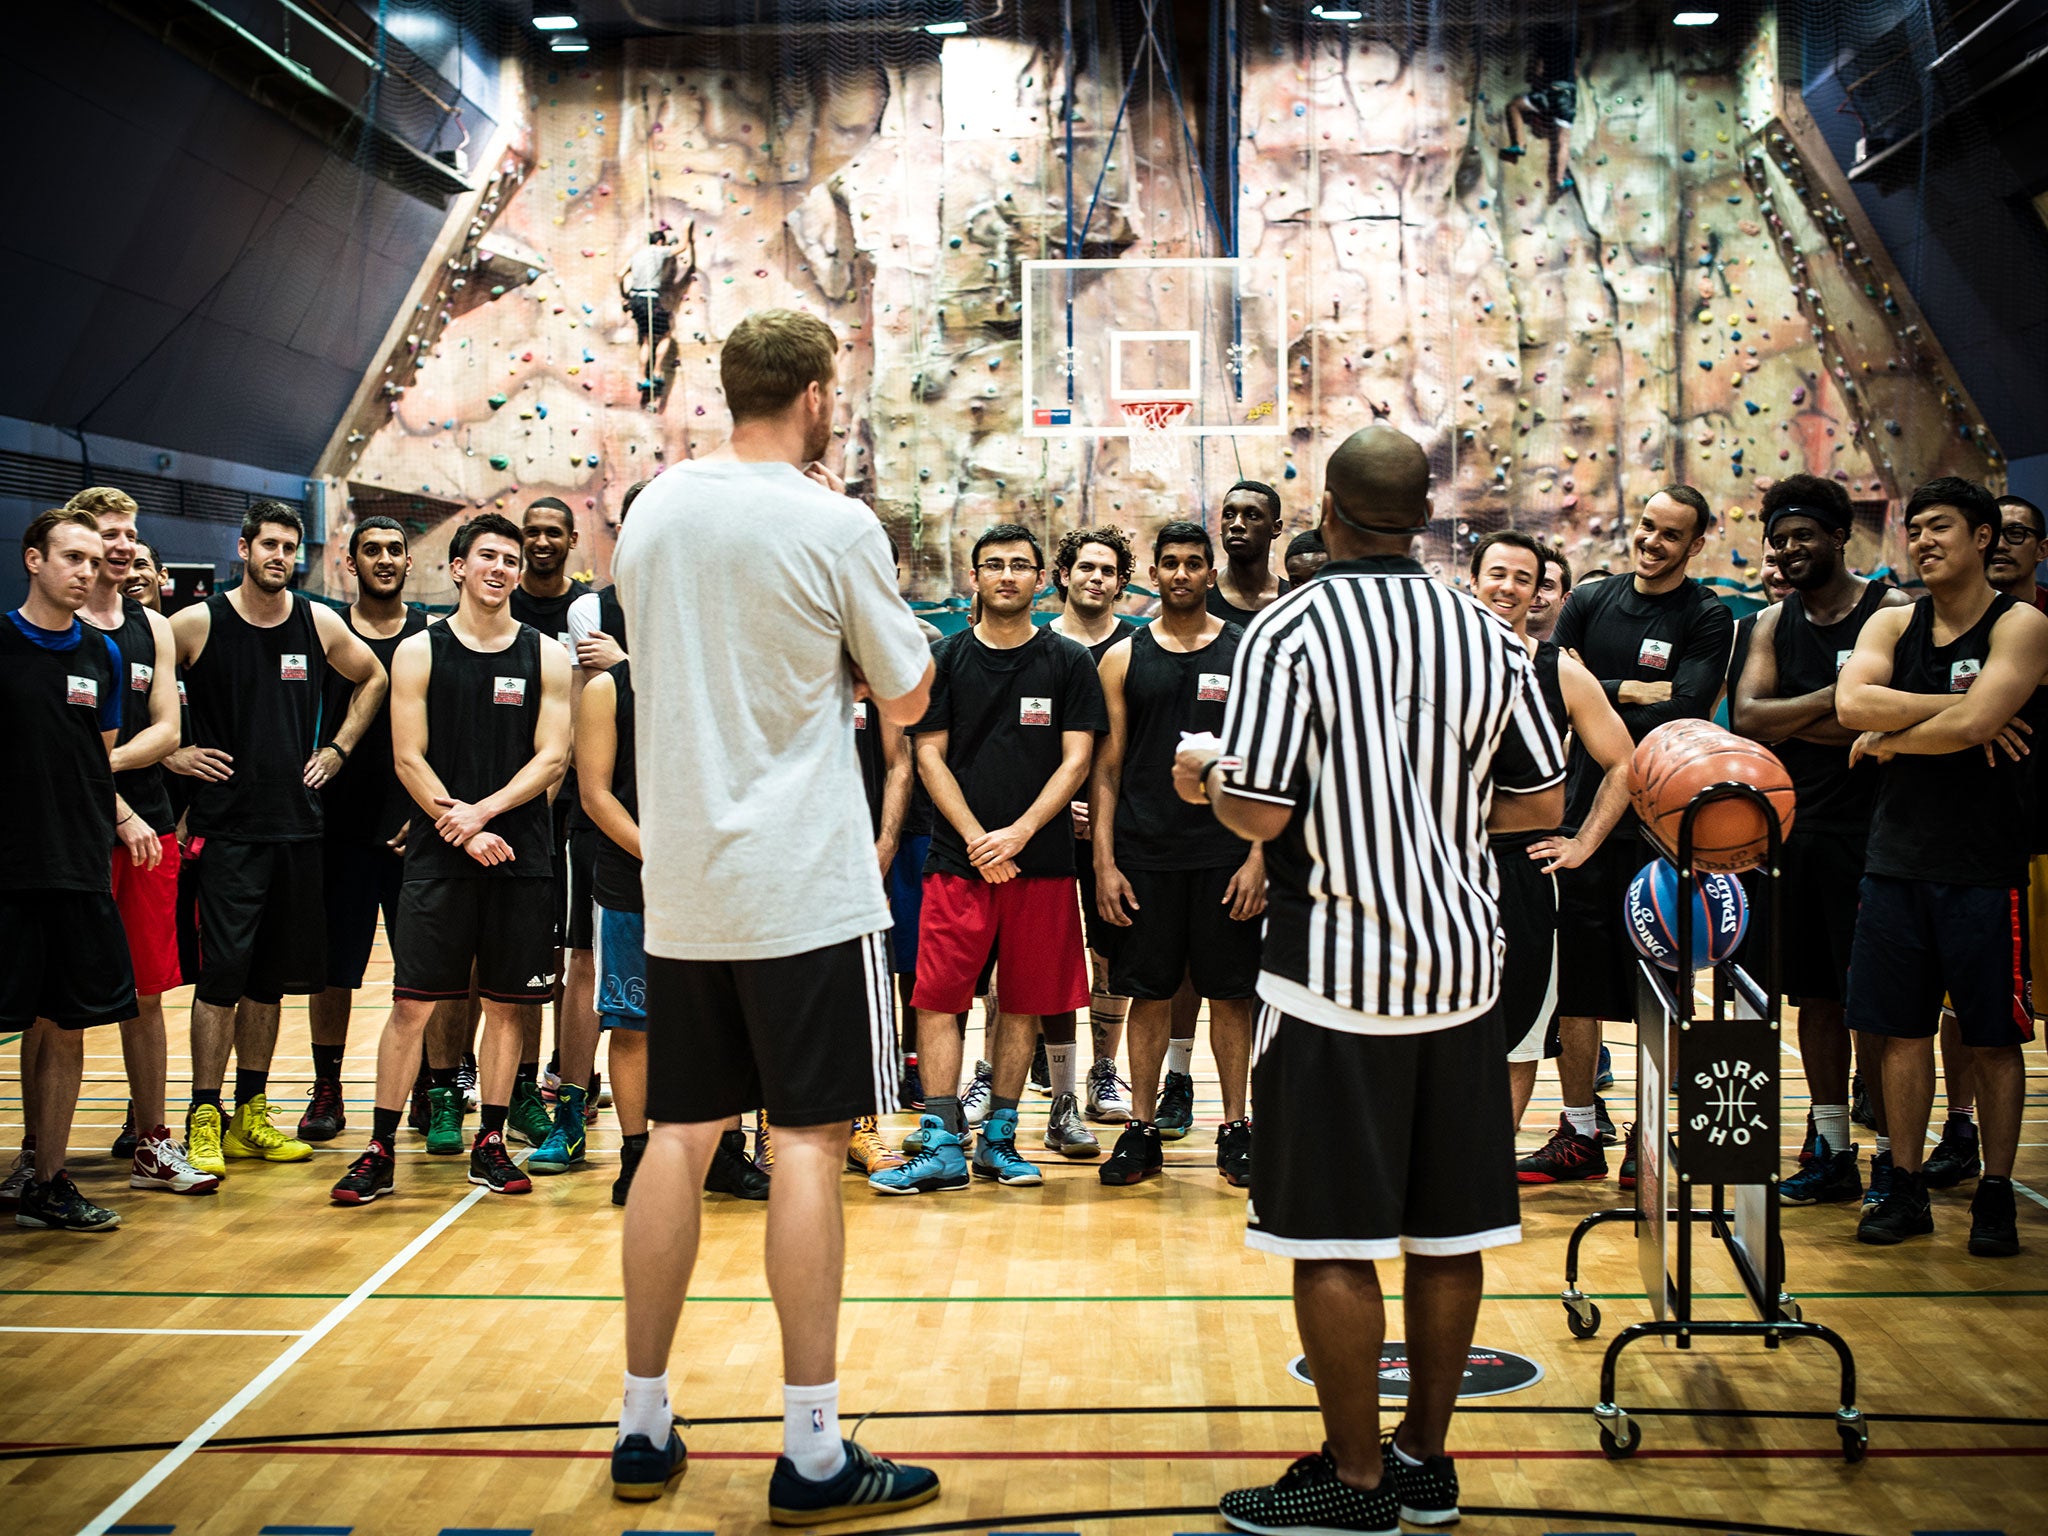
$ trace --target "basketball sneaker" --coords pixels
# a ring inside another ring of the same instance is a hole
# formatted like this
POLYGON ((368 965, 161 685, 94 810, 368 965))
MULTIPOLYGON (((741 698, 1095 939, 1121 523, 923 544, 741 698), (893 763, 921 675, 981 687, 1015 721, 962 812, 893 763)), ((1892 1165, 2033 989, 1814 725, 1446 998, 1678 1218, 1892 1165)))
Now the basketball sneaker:
POLYGON ((471 1113, 481 1110, 477 1066, 473 1058, 465 1057, 457 1068, 457 1086, 462 1098, 465 1109, 471 1113))
MULTIPOLYGON (((312 1147, 305 1142, 287 1136, 270 1121, 266 1096, 260 1094, 238 1104, 221 1137, 221 1150, 224 1157, 247 1158, 279 1163, 290 1163, 308 1160, 312 1155, 312 1147)), ((195 1158, 194 1166, 208 1172, 195 1158)))
POLYGON ((1010 1109, 990 1112, 985 1121, 971 1161, 974 1177, 993 1180, 1009 1187, 1028 1187, 1041 1185, 1043 1181, 1041 1171, 1016 1151, 1017 1111, 1010 1109))
POLYGON ((934 1500, 939 1492, 939 1477, 927 1468, 895 1464, 878 1456, 851 1440, 844 1440, 845 1465, 832 1477, 818 1482, 802 1476, 788 1457, 778 1457, 768 1490, 771 1522, 787 1526, 806 1526, 870 1514, 880 1514, 912 1508, 934 1500))
POLYGON ((507 1152, 502 1134, 494 1130, 479 1134, 471 1150, 467 1181, 495 1193, 528 1194, 532 1188, 531 1180, 512 1160, 507 1152))
POLYGON ((1160 1134, 1157 1128, 1132 1120, 1119 1137, 1108 1160, 1098 1170, 1100 1183, 1111 1186, 1132 1186, 1163 1169, 1163 1153, 1160 1134))
POLYGON ((1516 1162, 1517 1181, 1524 1184, 1544 1184, 1573 1181, 1595 1181, 1607 1178, 1607 1165, 1604 1150, 1596 1140, 1578 1135, 1567 1120, 1560 1116, 1558 1128, 1540 1150, 1516 1162))
POLYGON ((1597 1139, 1602 1147, 1618 1145, 1620 1141, 1615 1125, 1607 1113, 1603 1099, 1596 1094, 1593 1100, 1597 1139))
POLYGON ((627 1204, 631 1186, 646 1148, 647 1138, 645 1132, 637 1136, 627 1136, 622 1139, 619 1171, 611 1188, 611 1204, 622 1207, 627 1204))
POLYGON ((924 1108, 925 1096, 917 1057, 909 1056, 904 1059, 899 1075, 898 1101, 897 1108, 904 1111, 917 1112, 924 1108))
POLYGON ((1881 1202, 1864 1210, 1856 1235, 1860 1242, 1886 1246, 1895 1245, 1911 1237, 1932 1234, 1935 1229, 1927 1192, 1917 1173, 1894 1167, 1891 1173, 1888 1190, 1881 1202))
POLYGON ((1217 1134, 1217 1168, 1226 1183, 1235 1188, 1248 1188, 1251 1181, 1253 1139, 1251 1122, 1246 1118, 1221 1125, 1217 1134))
POLYGON ((1780 1204, 1796 1206, 1861 1200, 1864 1191, 1856 1146, 1852 1145, 1840 1152, 1835 1152, 1824 1136, 1815 1136, 1816 1151, 1806 1164, 1779 1185, 1780 1204))
POLYGON ((846 1158, 846 1172, 870 1176, 882 1170, 901 1166, 906 1158, 887 1145, 879 1132, 877 1116, 863 1116, 853 1122, 846 1158))
POLYGON ((392 1193, 394 1189, 395 1158, 381 1142, 373 1140, 362 1154, 352 1163, 347 1172, 331 1189, 330 1198, 336 1204, 361 1205, 370 1203, 380 1196, 392 1193))
POLYGON ((764 1173, 772 1173, 775 1160, 772 1129, 765 1117, 765 1109, 755 1111, 755 1150, 753 1162, 757 1169, 764 1173))
POLYGON ((751 1201, 765 1201, 770 1194, 770 1176, 747 1156, 745 1131, 738 1129, 730 1129, 723 1132, 706 1172, 704 1188, 707 1193, 720 1193, 751 1201))
POLYGON ((1851 1102, 1851 1123, 1874 1131, 1877 1129, 1874 1110, 1868 1093, 1859 1073, 1852 1076, 1851 1102))
POLYGON ((459 1089, 434 1087, 429 1089, 428 1124, 426 1135, 426 1151, 433 1155, 460 1155, 467 1147, 459 1089))
POLYGON ((1982 1257, 2015 1257, 2020 1251, 2013 1186, 2009 1178, 1987 1177, 1980 1181, 1970 1206, 1971 1222, 1968 1250, 1972 1255, 1982 1257))
POLYGON ((221 1182, 218 1177, 202 1173, 190 1164, 183 1148, 159 1125, 146 1137, 140 1139, 131 1158, 130 1188, 158 1189, 180 1194, 202 1195, 214 1192, 221 1182))
POLYGON ((430 1082, 423 1074, 414 1084, 409 1098, 406 1124, 408 1128, 422 1135, 426 1134, 430 1125, 431 1108, 429 1098, 430 1082))
POLYGON ((297 1131, 299 1140, 316 1143, 334 1140, 346 1127, 341 1085, 338 1080, 316 1077, 309 1092, 309 1103, 298 1124, 297 1131))
POLYGON ((1946 1119, 1938 1144, 1923 1166, 1923 1181, 1929 1188, 1942 1189, 1951 1188, 1966 1179, 1977 1177, 1981 1171, 1980 1138, 1974 1118, 1951 1113, 1946 1119))
POLYGON ((1400 1503, 1394 1477, 1384 1472, 1379 1486, 1369 1491, 1354 1488, 1339 1479, 1334 1461, 1327 1448, 1295 1461, 1275 1484, 1227 1492, 1219 1502, 1219 1513, 1230 1526, 1262 1536, 1283 1536, 1287 1532, 1354 1533, 1358 1536, 1399 1536, 1400 1503))
POLYGON ((553 1132, 554 1124, 548 1105, 543 1099, 536 1082, 521 1078, 515 1080, 504 1133, 507 1138, 516 1139, 536 1148, 541 1146, 553 1132))
POLYGON ((1458 1481, 1453 1459, 1446 1454, 1430 1456, 1417 1463, 1410 1462, 1393 1444, 1398 1430, 1382 1436, 1384 1471, 1394 1484, 1401 1521, 1424 1526, 1450 1525, 1459 1522, 1458 1481))
POLYGON ((987 1116, 993 1092, 992 1065, 984 1060, 977 1060, 972 1080, 959 1096, 966 1124, 971 1128, 980 1126, 987 1116))
POLYGON ((1623 1155, 1617 1175, 1617 1183, 1620 1188, 1632 1189, 1636 1187, 1638 1172, 1637 1126, 1631 1121, 1623 1132, 1623 1155))
POLYGON ((1094 1062, 1088 1073, 1085 1115, 1088 1119, 1099 1124, 1127 1124, 1133 1116, 1126 1093, 1127 1085, 1120 1080, 1114 1059, 1102 1058, 1094 1062))
POLYGON ((1071 1159, 1091 1159, 1101 1154, 1100 1142, 1082 1120, 1076 1095, 1064 1093, 1055 1097, 1051 1105, 1043 1143, 1046 1149, 1071 1159))
POLYGON ((1613 1086, 1615 1081, 1612 1065, 1612 1057, 1609 1047, 1603 1043, 1598 1050, 1595 1081, 1593 1087, 1596 1092, 1613 1086))
POLYGON ((110 1156, 117 1160, 131 1160, 134 1156, 140 1140, 134 1118, 133 1103, 131 1099, 121 1131, 110 1148, 110 1156))
POLYGON ((226 1169, 223 1152, 223 1128, 221 1108, 214 1104, 197 1104, 188 1112, 185 1141, 188 1161, 199 1172, 217 1177, 226 1177, 226 1169))
POLYGON ((1036 1043, 1029 1079, 1032 1090, 1042 1095, 1051 1095, 1051 1083, 1046 1043, 1041 1034, 1036 1043))
POLYGON ((1893 1162, 1889 1150, 1873 1152, 1869 1167, 1869 1178, 1862 1202, 1864 1215, 1883 1202, 1890 1192, 1893 1175, 1893 1162))
POLYGON ((1165 1075, 1157 1106, 1155 1122, 1159 1135, 1166 1140, 1178 1140, 1187 1135, 1192 1126, 1194 1085, 1191 1074, 1168 1071, 1165 1075))
POLYGON ((611 1474, 614 1497, 626 1501, 650 1501, 662 1497, 670 1484, 685 1474, 687 1466, 687 1450, 677 1431, 672 1426, 666 1446, 657 1449, 648 1436, 636 1434, 624 1437, 615 1444, 611 1456, 611 1474))
POLYGON ((119 1227, 121 1219, 117 1212, 95 1205, 86 1199, 64 1171, 60 1171, 47 1182, 32 1182, 24 1192, 14 1216, 15 1225, 23 1228, 91 1232, 111 1230, 119 1227))
POLYGON ((868 1182, 871 1189, 882 1195, 911 1195, 965 1189, 969 1182, 968 1166, 960 1137, 948 1132, 939 1117, 928 1114, 922 1117, 919 1129, 919 1152, 904 1163, 872 1174, 868 1182))
POLYGON ((564 1083, 558 1086, 552 1130, 528 1160, 527 1167, 530 1173, 550 1175, 563 1173, 584 1162, 586 1153, 586 1122, 584 1112, 587 1089, 580 1085, 564 1083))
POLYGON ((34 1148, 32 1142, 21 1149, 4 1181, 0 1181, 0 1210, 12 1211, 19 1208, 23 1194, 34 1181, 34 1148))

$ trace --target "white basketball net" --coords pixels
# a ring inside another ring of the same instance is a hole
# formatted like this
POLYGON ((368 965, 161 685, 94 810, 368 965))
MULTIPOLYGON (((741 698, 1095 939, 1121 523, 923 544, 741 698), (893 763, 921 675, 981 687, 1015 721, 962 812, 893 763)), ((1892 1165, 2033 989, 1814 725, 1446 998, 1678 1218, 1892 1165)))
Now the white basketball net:
POLYGON ((1128 439, 1133 470, 1154 475, 1168 486, 1188 480, 1193 475, 1186 450, 1188 440, 1169 431, 1189 409, 1191 402, 1184 400, 1131 399, 1118 402, 1129 427, 1128 439))

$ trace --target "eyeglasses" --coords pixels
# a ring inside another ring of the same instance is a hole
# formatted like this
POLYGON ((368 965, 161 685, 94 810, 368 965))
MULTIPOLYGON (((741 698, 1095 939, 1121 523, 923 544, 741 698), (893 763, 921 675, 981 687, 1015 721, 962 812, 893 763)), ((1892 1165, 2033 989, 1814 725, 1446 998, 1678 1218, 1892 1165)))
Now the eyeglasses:
POLYGON ((1022 559, 1017 559, 1006 562, 998 560, 983 561, 975 567, 979 572, 992 577, 1000 576, 1004 574, 1021 575, 1034 575, 1040 568, 1035 562, 1022 559))
POLYGON ((2010 546, 2014 546, 2041 539, 2041 534, 2030 524, 2012 524, 2008 523, 2001 526, 2000 538, 2003 543, 2010 546))

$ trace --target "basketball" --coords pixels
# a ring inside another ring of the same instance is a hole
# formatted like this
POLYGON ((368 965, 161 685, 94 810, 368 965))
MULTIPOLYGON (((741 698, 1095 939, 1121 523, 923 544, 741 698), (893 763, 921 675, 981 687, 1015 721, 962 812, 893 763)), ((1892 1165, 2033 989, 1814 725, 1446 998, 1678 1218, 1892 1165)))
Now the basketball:
MULTIPOLYGON (((1630 763, 1630 799, 1635 812, 1667 857, 1676 858, 1682 816, 1698 792, 1726 783, 1746 784, 1766 794, 1779 817, 1781 837, 1789 837, 1794 822, 1795 796, 1790 778, 1778 757, 1761 744, 1735 735, 1707 721, 1683 718, 1654 728, 1637 746, 1630 763)), ((1693 856, 1699 870, 1729 873, 1745 871, 1761 864, 1768 850, 1768 827, 1760 807, 1748 800, 1727 799, 1704 806, 1694 821, 1693 856)))
MULTIPOLYGON (((1678 951, 1678 875, 1673 863, 1659 857, 1644 866, 1632 880, 1625 897, 1625 919, 1636 951, 1665 970, 1674 969, 1678 951)), ((1731 874, 1709 873, 1695 877, 1693 897, 1692 968, 1718 964, 1731 957, 1742 941, 1747 925, 1746 896, 1738 880, 1731 874)))

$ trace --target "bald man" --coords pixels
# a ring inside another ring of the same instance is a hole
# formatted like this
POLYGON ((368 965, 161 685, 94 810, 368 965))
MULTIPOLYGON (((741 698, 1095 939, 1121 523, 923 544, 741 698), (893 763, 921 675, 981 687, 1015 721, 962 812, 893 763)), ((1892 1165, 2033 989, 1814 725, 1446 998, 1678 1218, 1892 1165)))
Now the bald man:
POLYGON ((1281 527, 1281 501, 1277 491, 1262 482, 1243 480, 1227 491, 1219 512, 1220 539, 1226 558, 1207 597, 1208 612, 1226 621, 1248 626, 1255 615, 1291 589, 1285 578, 1275 578, 1271 570, 1271 551, 1281 527))

